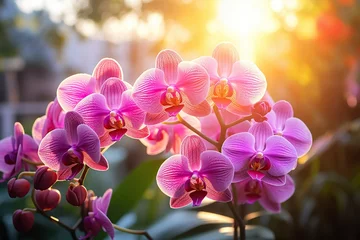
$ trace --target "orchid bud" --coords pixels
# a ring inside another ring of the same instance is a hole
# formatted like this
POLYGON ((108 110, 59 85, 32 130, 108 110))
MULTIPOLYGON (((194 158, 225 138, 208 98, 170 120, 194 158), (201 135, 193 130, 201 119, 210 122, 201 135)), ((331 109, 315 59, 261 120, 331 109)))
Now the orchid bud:
POLYGON ((45 190, 49 188, 56 182, 58 177, 56 172, 45 166, 44 167, 38 168, 35 174, 34 179, 34 188, 38 190, 45 190))
POLYGON ((25 179, 19 179, 13 178, 9 180, 7 185, 8 189, 8 193, 11 198, 15 198, 17 197, 21 198, 23 197, 29 192, 30 188, 30 182, 25 179))
POLYGON ((82 185, 75 185, 74 183, 70 183, 70 185, 68 189, 66 194, 66 198, 69 203, 74 206, 81 206, 84 202, 86 200, 87 194, 87 189, 82 185))
POLYGON ((33 227, 34 221, 34 216, 33 212, 28 211, 24 211, 19 209, 13 213, 13 224, 16 230, 20 232, 27 232, 33 227))
POLYGON ((267 117, 264 116, 271 111, 271 105, 266 101, 260 101, 253 105, 252 109, 252 113, 253 117, 256 122, 262 122, 267 120, 267 117))
POLYGON ((55 189, 48 189, 43 191, 37 190, 36 189, 35 195, 35 199, 38 206, 41 210, 45 211, 49 211, 57 207, 61 199, 61 195, 59 191, 55 189))

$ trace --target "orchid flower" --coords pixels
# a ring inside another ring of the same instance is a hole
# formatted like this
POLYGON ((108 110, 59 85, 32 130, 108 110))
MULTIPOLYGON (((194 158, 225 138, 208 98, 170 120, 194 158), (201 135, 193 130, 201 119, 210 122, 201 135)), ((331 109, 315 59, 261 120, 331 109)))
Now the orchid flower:
POLYGON ((281 212, 281 203, 287 201, 293 194, 295 190, 294 182, 290 176, 286 174, 286 180, 284 186, 274 186, 258 180, 249 178, 245 180, 235 184, 237 189, 238 197, 238 203, 243 204, 247 203, 251 204, 257 201, 267 210, 271 212, 281 212))
POLYGON ((303 121, 299 119, 294 117, 293 109, 290 103, 286 101, 282 100, 275 103, 273 107, 272 106, 273 111, 268 114, 268 121, 271 125, 274 131, 274 134, 281 136, 288 140, 295 148, 297 152, 297 156, 301 157, 307 153, 310 149, 312 144, 312 135, 310 131, 303 121))
POLYGON ((39 146, 39 156, 46 166, 47 166, 58 172, 58 180, 69 180, 79 173, 86 163, 92 169, 100 171, 104 171, 108 169, 108 162, 100 152, 100 143, 97 134, 87 125, 85 125, 83 120, 79 114, 73 111, 71 111, 66 113, 64 122, 65 126, 64 129, 56 129, 50 132, 44 137, 39 146))
POLYGON ((157 55, 155 67, 144 72, 136 81, 134 85, 133 94, 134 100, 139 107, 147 113, 145 124, 151 125, 166 121, 169 117, 174 116, 181 111, 194 116, 207 116, 210 112, 210 105, 205 101, 209 88, 209 76, 203 67, 193 62, 183 61, 179 55, 174 51, 170 50, 163 50, 157 55))
POLYGON ((210 93, 208 99, 213 101, 219 108, 225 108, 234 113, 242 113, 243 106, 248 106, 253 104, 260 100, 265 94, 267 83, 264 75, 254 63, 248 61, 240 60, 238 52, 233 44, 224 42, 216 46, 211 57, 204 56, 194 60, 194 62, 198 63, 206 69, 210 77, 210 93))
MULTIPOLYGON (((166 152, 170 152, 174 154, 180 154, 180 146, 183 139, 187 136, 193 134, 192 131, 187 128, 181 124, 165 124, 159 123, 161 124, 152 125, 148 126, 150 132, 149 136, 140 140, 147 148, 147 154, 151 155, 155 155, 160 153, 164 151, 166 152)), ((185 114, 183 114, 182 118, 197 129, 200 129, 200 123, 198 119, 192 116, 185 114)))
POLYGON ((29 165, 23 161, 23 157, 36 163, 40 162, 38 154, 38 144, 28 135, 24 133, 23 126, 18 121, 14 125, 14 135, 3 139, 0 142, 0 172, 2 172, 2 178, 0 182, 4 182, 19 173, 23 166, 27 170, 29 169, 29 165))
POLYGON ((47 107, 46 113, 45 115, 41 117, 36 119, 33 125, 32 130, 32 135, 35 141, 38 143, 44 138, 46 134, 55 129, 64 127, 64 118, 65 114, 63 110, 59 104, 56 98, 55 99, 55 100, 49 103, 47 107))
MULTIPOLYGON (((85 74, 76 74, 69 77, 62 81, 59 86, 57 90, 57 98, 61 106, 65 112, 73 110, 77 104, 84 98, 89 95, 96 92, 96 93, 100 92, 101 87, 106 80, 110 78, 115 78, 121 81, 123 77, 122 68, 116 60, 109 58, 104 58, 97 64, 93 71, 93 75, 85 74)), ((122 82, 129 87, 132 86, 126 82, 122 82)))
POLYGON ((239 133, 233 135, 226 139, 222 147, 222 153, 229 158, 234 165, 235 171, 233 182, 237 182, 242 181, 250 177, 254 179, 260 180, 272 185, 283 185, 285 182, 285 175, 296 167, 297 159, 297 154, 295 149, 291 143, 284 138, 273 134, 272 128, 268 122, 254 124, 249 130, 249 132, 239 133))
POLYGON ((112 189, 108 189, 102 197, 93 197, 92 201, 91 211, 88 212, 88 216, 84 217, 84 227, 87 235, 79 239, 85 239, 95 237, 100 231, 102 229, 109 235, 111 239, 114 239, 115 232, 112 223, 108 217, 107 218, 107 213, 110 202, 112 195, 112 189))
POLYGON ((131 96, 131 90, 127 90, 127 86, 123 82, 115 78, 110 78, 104 82, 100 90, 100 93, 94 93, 81 100, 75 108, 75 111, 79 113, 83 118, 85 123, 91 127, 97 134, 100 138, 100 143, 102 147, 108 146, 115 142, 120 140, 124 134, 125 134, 133 138, 143 138, 149 136, 148 128, 143 126, 143 124, 145 117, 145 113, 136 105, 131 96))
POLYGON ((199 206, 205 197, 222 202, 227 202, 232 200, 232 195, 229 187, 233 179, 234 169, 232 164, 227 157, 216 151, 211 150, 207 150, 200 137, 193 135, 185 138, 182 143, 179 155, 174 155, 167 159, 161 166, 158 171, 156 179, 159 187, 165 194, 171 197, 170 204, 171 208, 181 208, 193 202, 193 206, 199 206))

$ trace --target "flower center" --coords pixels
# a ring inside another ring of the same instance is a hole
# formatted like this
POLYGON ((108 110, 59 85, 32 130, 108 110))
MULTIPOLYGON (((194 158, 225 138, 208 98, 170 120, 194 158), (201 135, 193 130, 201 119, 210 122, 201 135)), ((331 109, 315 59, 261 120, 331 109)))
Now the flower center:
POLYGON ((16 164, 17 153, 14 151, 12 152, 11 152, 5 155, 4 159, 6 164, 12 165, 16 164))
POLYGON ((104 119, 104 127, 107 129, 121 129, 125 126, 125 122, 121 115, 117 112, 115 111, 111 111, 108 116, 104 119))
POLYGON ((69 149, 68 149, 66 153, 65 152, 62 158, 62 162, 65 166, 69 166, 73 164, 74 164, 82 163, 83 156, 82 152, 77 151, 77 150, 72 147, 69 149))
POLYGON ((214 87, 214 91, 213 93, 215 97, 224 98, 231 97, 233 93, 233 89, 226 78, 222 78, 216 83, 214 87))
POLYGON ((182 97, 180 91, 173 86, 169 86, 166 91, 166 92, 163 93, 161 99, 161 104, 165 106, 169 106, 167 105, 174 106, 179 106, 182 102, 182 97))
POLYGON ((186 191, 190 192, 191 191, 200 191, 205 190, 206 186, 206 185, 202 178, 200 177, 198 172, 196 171, 194 171, 192 175, 187 182, 185 188, 186 186, 186 191))
POLYGON ((265 160, 263 153, 261 152, 257 152, 255 156, 250 162, 249 167, 250 169, 255 171, 268 170, 270 167, 270 163, 266 158, 265 160))

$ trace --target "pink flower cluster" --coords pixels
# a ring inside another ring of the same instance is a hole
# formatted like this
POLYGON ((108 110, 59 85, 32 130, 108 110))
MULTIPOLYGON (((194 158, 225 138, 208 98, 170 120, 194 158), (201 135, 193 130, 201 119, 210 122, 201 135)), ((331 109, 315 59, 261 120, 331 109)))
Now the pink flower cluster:
MULTIPOLYGON (((102 152, 126 135, 141 141, 147 148, 147 154, 158 154, 165 151, 172 154, 161 166, 157 175, 157 183, 161 190, 171 198, 170 207, 179 208, 188 205, 199 206, 205 197, 222 202, 232 201, 231 183, 236 186, 239 203, 252 203, 258 200, 265 209, 275 212, 280 211, 280 204, 288 199, 294 192, 294 183, 288 173, 296 167, 297 159, 308 152, 312 143, 311 132, 300 119, 294 117, 291 105, 285 101, 274 102, 266 91, 267 83, 264 75, 254 63, 242 60, 233 44, 221 43, 214 50, 212 56, 201 57, 191 61, 185 61, 173 50, 163 50, 157 55, 154 68, 148 69, 139 76, 133 86, 124 80, 121 66, 113 59, 105 58, 98 63, 92 74, 77 74, 67 78, 58 86, 56 99, 49 104, 45 115, 37 119, 33 125, 32 136, 26 135, 20 123, 15 124, 14 136, 0 140, 0 169, 4 181, 16 176, 22 170, 37 169, 34 184, 39 201, 36 205, 40 209, 54 209, 60 200, 60 193, 51 188, 55 182, 64 180, 71 181, 66 197, 70 204, 79 206, 90 200, 86 189, 76 177, 85 167, 104 172, 110 167, 102 152)), ((83 220, 86 238, 94 236, 103 228, 113 239, 114 229, 106 214, 111 196, 111 190, 88 206, 88 215, 83 220)), ((13 179, 9 184, 9 195, 15 197, 24 197, 31 187, 19 179, 13 179)), ((15 226, 23 226, 21 219, 31 219, 28 214, 17 212, 14 221, 15 226)))

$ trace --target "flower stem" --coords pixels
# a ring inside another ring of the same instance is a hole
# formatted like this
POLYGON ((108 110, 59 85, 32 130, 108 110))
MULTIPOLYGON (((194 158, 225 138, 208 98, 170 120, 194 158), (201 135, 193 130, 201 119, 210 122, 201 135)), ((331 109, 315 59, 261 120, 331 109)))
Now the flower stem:
POLYGON ((180 123, 181 123, 189 129, 207 141, 217 147, 218 147, 218 142, 215 141, 211 139, 207 136, 202 133, 198 130, 196 129, 187 122, 178 114, 177 117, 180 123))
POLYGON ((35 174, 35 172, 27 171, 23 171, 25 172, 21 172, 18 176, 17 178, 19 179, 24 177, 27 176, 34 176, 35 174))
POLYGON ((244 117, 237 120, 231 123, 226 125, 226 128, 229 128, 243 122, 248 120, 248 121, 252 119, 254 117, 251 115, 244 117))
POLYGON ((70 231, 69 232, 74 240, 77 240, 76 232, 76 229, 74 229, 67 225, 63 223, 57 218, 56 217, 47 215, 45 212, 40 209, 36 202, 35 197, 35 189, 33 189, 32 192, 31 198, 36 208, 36 212, 40 214, 44 217, 60 226, 68 231, 70 231))
POLYGON ((30 160, 26 158, 22 158, 22 161, 26 162, 28 164, 35 166, 40 166, 45 164, 42 162, 35 162, 30 160))
POLYGON ((238 214, 232 202, 228 202, 227 204, 231 211, 234 217, 238 223, 240 228, 240 240, 245 240, 246 237, 245 232, 245 224, 243 220, 238 214))
POLYGON ((119 231, 131 234, 140 235, 144 235, 148 240, 152 240, 152 238, 148 233, 147 231, 143 230, 134 230, 120 227, 120 226, 113 224, 113 227, 119 231))
POLYGON ((83 185, 84 182, 88 172, 90 168, 88 167, 90 166, 85 165, 84 169, 83 170, 79 179, 78 178, 78 183, 81 185, 83 185))

